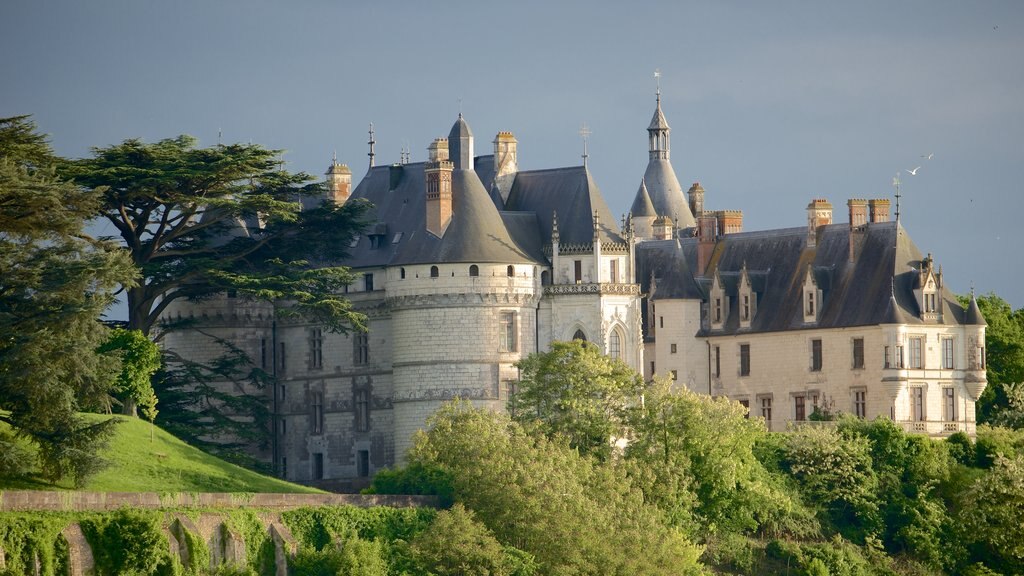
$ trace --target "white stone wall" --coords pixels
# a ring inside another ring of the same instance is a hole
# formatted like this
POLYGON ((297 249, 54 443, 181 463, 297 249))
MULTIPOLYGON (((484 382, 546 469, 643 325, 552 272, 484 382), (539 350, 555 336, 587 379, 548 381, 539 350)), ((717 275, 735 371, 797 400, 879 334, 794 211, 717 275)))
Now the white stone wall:
MULTIPOLYGON (((675 385, 687 387, 694 392, 709 393, 708 348, 705 339, 696 337, 700 327, 700 300, 657 300, 651 320, 652 330, 655 335, 652 353, 648 360, 655 360, 655 373, 660 376, 671 375, 674 371, 676 376, 675 385)), ((646 373, 650 372, 650 365, 647 361, 646 373)))

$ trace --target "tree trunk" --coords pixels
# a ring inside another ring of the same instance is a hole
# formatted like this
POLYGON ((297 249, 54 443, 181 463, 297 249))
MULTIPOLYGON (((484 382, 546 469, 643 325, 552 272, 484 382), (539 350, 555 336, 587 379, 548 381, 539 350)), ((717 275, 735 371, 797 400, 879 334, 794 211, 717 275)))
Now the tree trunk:
POLYGON ((129 397, 124 400, 122 404, 122 414, 132 417, 137 417, 137 405, 134 399, 129 397))

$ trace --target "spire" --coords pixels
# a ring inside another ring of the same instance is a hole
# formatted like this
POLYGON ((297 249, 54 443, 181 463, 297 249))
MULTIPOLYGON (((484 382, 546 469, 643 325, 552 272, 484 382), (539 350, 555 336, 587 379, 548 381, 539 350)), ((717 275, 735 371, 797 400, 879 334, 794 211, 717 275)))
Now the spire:
POLYGON ((971 296, 969 304, 966 312, 965 323, 969 325, 982 326, 987 326, 987 322, 986 322, 978 304, 972 286, 971 296))
POLYGON ((631 217, 653 217, 657 215, 647 189, 645 179, 642 178, 641 183, 630 211, 631 217))
POLYGON ((375 156, 374 147, 376 142, 374 135, 374 127, 372 122, 370 122, 369 127, 369 151, 368 155, 369 157, 369 167, 373 169, 375 162, 375 156))
POLYGON ((473 170, 474 150, 474 139, 471 131, 461 112, 460 112, 457 120, 452 127, 448 139, 450 157, 455 165, 455 170, 473 170))

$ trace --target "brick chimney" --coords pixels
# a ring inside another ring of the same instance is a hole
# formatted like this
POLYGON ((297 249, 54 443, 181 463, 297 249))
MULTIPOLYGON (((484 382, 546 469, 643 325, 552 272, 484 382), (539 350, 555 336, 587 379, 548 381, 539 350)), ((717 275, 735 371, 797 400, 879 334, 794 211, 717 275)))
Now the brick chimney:
POLYGON ((426 227, 428 231, 439 237, 443 236, 444 232, 452 218, 452 174, 454 167, 453 162, 449 160, 448 141, 443 138, 437 138, 428 148, 428 160, 425 166, 426 188, 426 227))
POLYGON ((849 262, 855 261, 857 255, 863 238, 864 228, 868 221, 868 201, 864 199, 849 199, 847 203, 849 211, 849 262))
POLYGON ((807 207, 808 219, 808 226, 807 247, 815 247, 818 228, 832 223, 832 204, 825 199, 813 199, 807 207))
POLYGON ((887 222, 889 221, 890 204, 890 199, 872 199, 868 201, 870 216, 870 222, 874 223, 887 222))
POLYGON ((350 196, 351 192, 351 171, 346 164, 338 164, 335 158, 325 175, 326 175, 327 199, 338 205, 344 204, 350 196))
POLYGON ((741 210, 721 210, 714 213, 717 219, 717 230, 718 234, 723 235, 733 234, 742 232, 743 214, 741 210))
POLYGON ((718 218, 712 213, 705 212, 697 219, 698 237, 698 246, 697 271, 700 275, 705 276, 716 244, 718 233, 718 218))

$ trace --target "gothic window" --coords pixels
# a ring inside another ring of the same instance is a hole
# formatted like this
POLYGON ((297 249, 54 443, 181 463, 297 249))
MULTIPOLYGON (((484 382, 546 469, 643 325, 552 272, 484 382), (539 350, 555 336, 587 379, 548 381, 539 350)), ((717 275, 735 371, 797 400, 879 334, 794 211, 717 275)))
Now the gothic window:
POLYGON ((439 270, 437 266, 431 266, 430 271, 430 276, 431 278, 435 278, 439 277, 439 270))
POLYGON ((541 272, 541 286, 547 286, 551 284, 549 271, 545 270, 541 272))
POLYGON ((853 338, 853 350, 852 369, 864 369, 864 338, 853 338))
POLYGON ((363 365, 368 363, 368 334, 364 332, 356 333, 353 339, 354 343, 354 356, 353 363, 356 365, 363 365))
POLYGON ((578 329, 574 334, 572 339, 575 340, 579 340, 584 342, 588 341, 584 333, 581 329, 578 329))
POLYGON ((750 344, 740 344, 740 365, 739 376, 750 376, 750 344))
POLYGON ((822 369, 823 358, 822 357, 822 339, 814 339, 811 343, 812 352, 811 359, 811 371, 820 372, 822 369))
POLYGON ((912 337, 910 340, 910 359, 909 368, 914 369, 919 369, 923 368, 922 347, 923 349, 923 338, 919 337, 912 337))
POLYGON ((953 338, 942 338, 942 365, 943 369, 954 369, 954 348, 953 346, 954 342, 953 338))
POLYGON ((311 393, 311 434, 317 435, 322 434, 323 430, 324 419, 323 392, 316 391, 311 393))
POLYGON ((621 359, 621 339, 619 331, 617 329, 613 329, 610 334, 609 339, 609 356, 613 359, 621 359))
POLYGON ((744 416, 745 418, 749 419, 750 415, 750 403, 748 399, 737 400, 739 404, 744 407, 745 411, 744 416))
POLYGON ((507 268, 507 276, 510 277, 514 277, 515 273, 515 269, 513 265, 509 265, 507 268))
POLYGON ((516 336, 515 313, 510 311, 505 311, 500 313, 499 322, 499 352, 515 352, 517 347, 516 336))
POLYGON ((365 388, 355 389, 354 397, 355 417, 355 427, 357 432, 367 432, 370 428, 370 391, 365 388))
POLYGON ((310 332, 310 369, 322 369, 323 365, 323 340, 322 329, 318 328, 313 328, 310 332))
POLYGON ((472 277, 478 277, 479 275, 479 266, 474 264, 469 267, 469 276, 472 277))
POLYGON ((897 368, 902 368, 905 366, 904 361, 904 347, 901 345, 897 345, 895 348, 894 366, 897 368))
POLYGON ((574 275, 575 283, 580 284, 582 281, 582 260, 574 260, 574 275))

